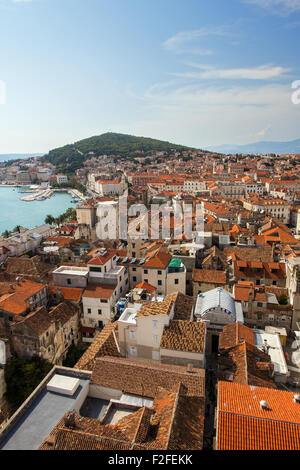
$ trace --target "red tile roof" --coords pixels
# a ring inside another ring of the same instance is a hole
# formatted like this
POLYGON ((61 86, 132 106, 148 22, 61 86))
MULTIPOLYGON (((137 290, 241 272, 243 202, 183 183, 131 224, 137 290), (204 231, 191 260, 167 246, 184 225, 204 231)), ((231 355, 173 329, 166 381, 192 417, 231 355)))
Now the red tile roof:
POLYGON ((300 404, 293 401, 294 393, 262 387, 256 387, 234 383, 219 382, 218 408, 217 450, 300 450, 300 404), (262 409, 259 404, 263 400, 267 402, 267 409, 262 409))

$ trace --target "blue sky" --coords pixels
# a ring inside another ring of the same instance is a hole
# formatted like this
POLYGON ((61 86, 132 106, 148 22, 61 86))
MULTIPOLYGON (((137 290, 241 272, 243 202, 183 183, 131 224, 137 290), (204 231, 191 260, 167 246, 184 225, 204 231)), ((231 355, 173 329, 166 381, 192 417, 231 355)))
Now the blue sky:
POLYGON ((300 80, 299 46, 300 42, 300 0, 66 0, 0 0, 0 102, 5 83, 6 99, 0 106, 0 153, 29 152, 46 152, 51 149, 80 139, 110 131, 153 137, 198 147, 230 143, 241 144, 262 140, 292 140, 300 137, 300 106, 291 102, 293 80, 300 80))

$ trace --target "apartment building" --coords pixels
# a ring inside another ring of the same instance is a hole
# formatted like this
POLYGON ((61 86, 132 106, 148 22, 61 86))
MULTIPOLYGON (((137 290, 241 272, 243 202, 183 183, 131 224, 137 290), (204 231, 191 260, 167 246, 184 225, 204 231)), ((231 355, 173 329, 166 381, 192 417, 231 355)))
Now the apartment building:
POLYGON ((258 285, 275 286, 285 288, 286 284, 286 268, 285 263, 271 262, 252 261, 240 260, 234 260, 233 263, 233 273, 236 280, 239 281, 253 282, 257 287, 258 285))
POLYGON ((118 257, 115 250, 97 249, 92 252, 92 258, 88 262, 88 284, 82 296, 83 311, 82 322, 83 326, 94 328, 99 330, 112 320, 115 314, 114 306, 120 297, 124 297, 129 289, 129 284, 128 271, 126 267, 117 264, 118 257))
POLYGON ((101 196, 112 196, 121 195, 125 192, 126 187, 125 183, 117 181, 118 180, 99 180, 95 182, 95 192, 99 194, 101 196))
POLYGON ((11 326, 11 336, 12 348, 14 352, 18 357, 26 359, 30 358, 34 356, 38 356, 53 364, 61 364, 64 359, 71 344, 77 344, 79 340, 79 309, 69 302, 63 302, 58 305, 49 311, 44 307, 39 308, 18 321, 14 322, 11 326))
POLYGON ((0 335, 7 337, 9 333, 10 324, 25 316, 39 307, 47 305, 48 299, 48 289, 47 285, 27 280, 18 280, 16 283, 0 282, 0 335))
POLYGON ((172 258, 172 256, 159 250, 143 264, 141 268, 141 282, 145 282, 155 287, 159 295, 167 295, 176 292, 186 293, 186 268, 180 259, 172 258))
POLYGON ((191 298, 182 294, 176 293, 167 296, 163 299, 132 304, 125 309, 118 321, 118 335, 121 355, 132 358, 153 360, 168 364, 185 365, 191 364, 198 368, 204 367, 205 360, 206 327, 205 323, 193 321, 191 298))
POLYGON ((288 298, 288 290, 275 287, 261 286, 257 286, 252 282, 239 282, 233 286, 233 294, 236 301, 241 302, 244 314, 245 324, 251 327, 264 328, 269 325, 280 327, 290 331, 292 326, 293 309, 291 305, 280 305, 278 299, 279 295, 286 294, 288 298))
POLYGON ((276 198, 268 199, 264 199, 256 195, 253 196, 249 195, 249 198, 243 200, 243 204, 244 208, 250 211, 259 212, 264 212, 278 219, 285 224, 289 224, 290 220, 290 203, 282 199, 274 199, 276 198))

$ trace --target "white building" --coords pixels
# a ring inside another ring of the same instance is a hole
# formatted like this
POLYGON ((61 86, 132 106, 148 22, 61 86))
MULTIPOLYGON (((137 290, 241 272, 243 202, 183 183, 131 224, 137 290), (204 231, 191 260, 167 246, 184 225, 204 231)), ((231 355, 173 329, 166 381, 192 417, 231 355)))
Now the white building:
POLYGON ((200 293, 197 298, 194 315, 199 321, 203 321, 207 323, 207 350, 213 352, 217 352, 219 345, 219 335, 222 333, 224 326, 237 322, 244 323, 244 319, 242 307, 240 302, 236 302, 234 296, 222 288, 217 288, 204 293, 200 293))
POLYGON ((99 194, 101 196, 112 196, 121 195, 125 192, 126 187, 125 183, 121 182, 119 182, 116 180, 99 180, 95 182, 95 192, 99 194))
POLYGON ((68 177, 66 175, 60 174, 56 176, 57 182, 57 184, 67 183, 68 181, 68 177))
POLYGON ((274 378, 275 382, 285 383, 290 375, 286 362, 280 338, 279 334, 273 333, 269 333, 263 330, 257 330, 254 330, 255 338, 255 345, 256 347, 269 355, 274 366, 274 378))

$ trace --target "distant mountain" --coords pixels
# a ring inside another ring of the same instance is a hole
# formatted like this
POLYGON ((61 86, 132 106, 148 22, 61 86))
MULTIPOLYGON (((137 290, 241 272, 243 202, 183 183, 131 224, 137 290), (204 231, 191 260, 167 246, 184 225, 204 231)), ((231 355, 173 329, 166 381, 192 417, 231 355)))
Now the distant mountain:
POLYGON ((32 154, 0 154, 0 161, 2 162, 12 160, 22 159, 39 156, 43 155, 43 153, 34 153, 32 154))
POLYGON ((155 151, 159 151, 186 150, 193 149, 188 147, 154 139, 123 134, 113 133, 106 133, 101 135, 85 139, 50 151, 44 158, 46 160, 66 171, 72 172, 81 167, 82 163, 87 159, 93 156, 108 155, 118 155, 126 158, 138 156, 140 150, 144 155, 155 151))
POLYGON ((230 154, 242 153, 251 154, 266 154, 270 153, 279 154, 300 154, 300 139, 296 139, 298 140, 283 142, 270 142, 266 141, 256 142, 251 144, 241 145, 229 145, 211 146, 207 147, 208 151, 221 152, 219 153, 230 154))

